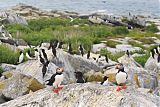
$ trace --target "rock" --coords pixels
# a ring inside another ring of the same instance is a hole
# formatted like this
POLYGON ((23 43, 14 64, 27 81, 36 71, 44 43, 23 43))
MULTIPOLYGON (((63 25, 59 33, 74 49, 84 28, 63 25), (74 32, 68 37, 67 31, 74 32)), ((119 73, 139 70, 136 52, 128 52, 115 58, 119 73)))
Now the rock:
POLYGON ((42 63, 41 65, 40 61, 36 60, 31 60, 26 62, 25 62, 21 64, 17 65, 16 71, 26 75, 29 76, 31 76, 38 80, 41 84, 44 84, 44 81, 49 80, 47 79, 51 79, 50 78, 56 71, 57 66, 56 66, 52 63, 50 63, 48 67, 48 71, 47 71, 44 79, 43 80, 42 73, 42 63))
POLYGON ((18 73, 14 71, 12 71, 10 72, 6 72, 4 75, 6 74, 7 76, 7 73, 9 73, 9 75, 13 75, 11 76, 7 79, 3 81, 0 82, 2 86, 3 83, 3 87, 1 87, 2 93, 3 96, 5 100, 8 100, 6 101, 14 99, 20 96, 22 96, 29 93, 30 90, 34 91, 33 92, 43 88, 45 87, 35 79, 31 77, 29 77, 25 75, 18 73))
POLYGON ((40 107, 85 107, 83 106, 90 107, 131 107, 129 106, 136 107, 140 107, 138 106, 147 107, 159 107, 160 103, 160 97, 157 96, 149 93, 143 92, 144 88, 140 90, 132 87, 129 87, 125 90, 120 91, 122 92, 117 92, 115 86, 110 86, 108 87, 97 84, 89 83, 85 83, 87 84, 74 84, 68 85, 63 88, 58 95, 50 91, 50 89, 46 89, 40 90, 31 94, 29 94, 25 96, 20 97, 16 99, 0 105, 2 107, 29 107, 33 106, 40 107))
POLYGON ((31 76, 35 78, 41 83, 43 84, 46 80, 50 79, 51 76, 56 72, 56 68, 59 67, 63 67, 65 72, 64 73, 64 78, 65 76, 63 83, 64 84, 72 83, 76 81, 74 72, 79 71, 83 73, 84 73, 91 70, 100 71, 101 69, 98 65, 90 60, 87 59, 78 55, 71 55, 67 53, 60 49, 57 49, 57 58, 53 57, 51 50, 46 50, 47 55, 49 60, 50 60, 50 63, 48 67, 48 71, 47 71, 45 76, 43 80, 42 75, 42 64, 37 60, 31 60, 21 64, 17 65, 16 71, 26 75, 31 76))
POLYGON ((78 55, 71 55, 66 52, 65 52, 60 49, 58 49, 57 52, 57 58, 54 58, 52 61, 55 65, 59 67, 63 67, 65 71, 64 73, 66 76, 65 75, 65 80, 63 81, 70 82, 75 82, 75 77, 74 72, 79 71, 83 73, 84 73, 91 70, 100 71, 101 69, 98 65, 91 60, 89 60, 84 57, 82 57, 78 55))
POLYGON ((4 71, 10 71, 16 69, 16 65, 8 64, 2 63, 0 66, 4 71))
POLYGON ((16 42, 18 46, 27 46, 28 44, 22 39, 16 39, 16 42))
POLYGON ((94 24, 100 24, 104 22, 105 21, 100 18, 96 16, 92 16, 88 18, 89 21, 94 24))
POLYGON ((132 51, 141 50, 141 48, 139 47, 132 47, 131 45, 119 44, 120 45, 116 45, 116 48, 119 50, 124 51, 128 51, 126 50, 132 51))
POLYGON ((92 47, 92 51, 95 53, 98 52, 102 49, 106 48, 106 44, 102 43, 98 44, 94 44, 92 47))
POLYGON ((2 23, 10 24, 14 23, 26 25, 28 24, 24 17, 20 16, 12 11, 0 11, 0 17, 4 18, 2 19, 1 20, 2 23))
POLYGON ((148 70, 148 72, 152 73, 157 72, 159 72, 156 70, 160 70, 160 64, 157 63, 157 56, 154 57, 156 58, 152 58, 152 56, 150 56, 145 64, 144 68, 148 70))
POLYGON ((103 80, 103 76, 102 72, 96 72, 92 70, 84 74, 84 79, 85 77, 86 82, 101 82, 103 80))

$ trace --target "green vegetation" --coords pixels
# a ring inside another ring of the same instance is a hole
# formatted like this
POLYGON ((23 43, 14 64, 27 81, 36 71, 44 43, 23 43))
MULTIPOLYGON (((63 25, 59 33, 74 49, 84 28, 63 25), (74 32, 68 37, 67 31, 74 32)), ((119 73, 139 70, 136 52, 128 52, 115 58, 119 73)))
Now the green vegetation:
POLYGON ((112 48, 116 48, 116 44, 117 45, 122 43, 116 41, 110 40, 109 39, 106 43, 107 46, 112 48))
MULTIPOLYGON (((155 25, 153 25, 146 27, 146 31, 142 33, 141 29, 128 30, 126 27, 121 27, 123 26, 117 27, 95 24, 91 24, 88 20, 84 19, 78 19, 80 18, 75 19, 72 23, 70 20, 66 18, 41 18, 39 19, 33 20, 29 20, 28 22, 28 26, 16 24, 9 24, 5 25, 7 29, 11 34, 12 32, 12 36, 16 38, 20 38, 24 40, 28 43, 35 46, 39 45, 42 41, 45 42, 49 42, 57 39, 64 42, 66 45, 70 42, 72 43, 72 48, 73 46, 74 53, 78 53, 77 49, 80 43, 84 46, 85 50, 90 50, 93 43, 94 44, 99 43, 102 41, 109 41, 105 44, 110 47, 115 48, 117 44, 122 44, 109 39, 113 39, 118 38, 130 37, 138 41, 143 42, 141 43, 130 40, 129 44, 136 47, 140 47, 145 50, 150 50, 150 47, 149 49, 143 46, 145 44, 152 44, 154 43, 153 39, 149 39, 145 37, 156 37, 160 39, 160 35, 157 35, 153 33, 157 32, 155 25), (75 25, 79 26, 77 27, 73 26, 75 25)), ((4 50, 2 51, 4 52, 0 51, 0 63, 4 62, 13 64, 17 61, 18 57, 18 53, 12 50, 5 46, 0 46, 0 50, 4 50), (6 57, 5 53, 8 53, 6 57)), ((100 54, 103 55, 107 54, 110 59, 115 61, 125 53, 121 52, 113 54, 104 49, 100 51, 100 54)), ((142 60, 142 58, 146 58, 144 57, 140 58, 135 58, 138 62, 142 64, 144 63, 146 59, 142 60)), ((145 52, 141 50, 131 53, 138 53, 145 54, 145 52)), ((126 21, 125 18, 124 21, 126 21)))
POLYGON ((125 27, 115 27, 112 31, 113 34, 118 35, 125 35, 129 33, 128 29, 125 27))
POLYGON ((144 67, 145 64, 149 57, 149 54, 145 54, 147 55, 134 57, 134 60, 140 64, 144 67))
POLYGON ((5 63, 12 64, 16 64, 17 60, 18 60, 18 56, 19 56, 17 52, 18 51, 15 51, 9 48, 8 46, 4 45, 0 45, 0 63, 5 63))
POLYGON ((3 73, 4 71, 0 66, 0 73, 3 73))
POLYGON ((146 47, 144 47, 142 43, 136 42, 138 41, 129 40, 128 43, 129 44, 135 47, 139 47, 143 49, 146 49, 146 47))
POLYGON ((105 49, 101 49, 100 54, 100 55, 104 56, 107 55, 109 59, 113 60, 114 61, 118 61, 116 60, 121 57, 126 53, 122 52, 118 52, 114 54, 110 52, 109 52, 105 49))
POLYGON ((160 31, 159 30, 155 24, 151 24, 151 25, 146 27, 146 31, 149 32, 155 33, 160 31))

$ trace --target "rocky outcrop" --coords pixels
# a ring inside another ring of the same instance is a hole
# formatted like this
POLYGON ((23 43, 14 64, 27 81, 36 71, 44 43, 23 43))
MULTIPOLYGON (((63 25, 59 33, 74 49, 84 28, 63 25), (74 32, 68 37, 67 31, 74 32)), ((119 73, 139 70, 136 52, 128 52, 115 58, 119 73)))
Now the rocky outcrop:
POLYGON ((43 88, 45 87, 35 79, 31 77, 19 73, 14 71, 12 71, 8 72, 10 71, 3 73, 3 76, 4 74, 6 78, 7 76, 7 79, 0 81, 0 87, 1 85, 0 89, 2 93, 2 97, 0 98, 2 98, 6 101, 8 101, 16 98, 20 96, 22 96, 29 93, 29 91, 33 91, 33 92, 43 88))
POLYGON ((44 78, 43 80, 42 75, 42 65, 39 60, 31 60, 18 65, 17 64, 16 71, 26 75, 31 76, 35 78, 41 83, 43 84, 44 82, 45 81, 49 79, 55 72, 57 67, 63 67, 65 71, 64 74, 65 79, 64 80, 63 84, 71 83, 75 82, 75 76, 74 72, 79 71, 83 73, 84 73, 91 70, 100 71, 101 69, 98 65, 91 60, 89 60, 83 57, 76 55, 71 55, 64 51, 60 49, 58 49, 57 52, 57 58, 53 57, 51 50, 46 50, 47 55, 49 60, 50 60, 50 65, 49 63, 48 69, 44 78))
POLYGON ((122 90, 121 92, 117 92, 116 90, 116 86, 113 86, 107 87, 99 85, 99 84, 88 83, 86 84, 73 84, 65 86, 64 87, 59 93, 59 94, 54 93, 51 89, 46 89, 40 90, 34 93, 23 96, 16 99, 0 105, 2 107, 27 107, 31 106, 42 107, 83 107, 85 106, 96 107, 140 107, 138 106, 147 107, 159 107, 160 105, 160 97, 151 94, 146 92, 145 89, 137 89, 129 86, 126 90, 122 90))

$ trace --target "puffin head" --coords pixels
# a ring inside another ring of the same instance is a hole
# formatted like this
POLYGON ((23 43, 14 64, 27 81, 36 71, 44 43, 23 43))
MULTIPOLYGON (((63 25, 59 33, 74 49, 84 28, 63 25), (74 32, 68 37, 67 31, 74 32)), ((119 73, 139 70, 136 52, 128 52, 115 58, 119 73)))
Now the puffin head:
POLYGON ((64 71, 64 69, 62 68, 57 68, 56 71, 58 73, 63 73, 64 71))

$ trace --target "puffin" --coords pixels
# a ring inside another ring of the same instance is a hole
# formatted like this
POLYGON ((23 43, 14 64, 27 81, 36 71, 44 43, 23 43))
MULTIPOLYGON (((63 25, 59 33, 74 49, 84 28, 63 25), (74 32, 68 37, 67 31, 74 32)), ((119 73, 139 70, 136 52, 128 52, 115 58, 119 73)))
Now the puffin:
POLYGON ((34 53, 35 59, 38 59, 39 58, 39 54, 38 49, 34 49, 34 53))
POLYGON ((18 64, 23 62, 24 56, 24 55, 22 51, 18 52, 20 53, 18 64))
POLYGON ((58 42, 59 44, 58 40, 55 40, 54 44, 53 45, 54 48, 58 48, 58 42))
POLYGON ((109 63, 108 57, 106 53, 105 58, 106 63, 109 63))
POLYGON ((159 54, 158 48, 156 48, 158 47, 154 48, 155 53, 158 54, 159 54))
POLYGON ((100 57, 101 59, 101 56, 100 54, 96 61, 98 64, 100 57))
POLYGON ((159 52, 160 54, 160 45, 157 47, 159 52))
POLYGON ((56 47, 54 46, 52 46, 52 52, 55 57, 57 57, 56 52, 56 47))
POLYGON ((129 58, 130 55, 129 50, 127 50, 126 53, 129 58))
POLYGON ((58 44, 58 48, 61 49, 62 49, 63 45, 63 42, 59 42, 58 44))
POLYGON ((32 60, 33 58, 31 56, 30 51, 29 49, 26 53, 26 56, 28 60, 32 60))
POLYGON ((77 78, 76 83, 85 83, 85 80, 84 80, 82 72, 74 72, 75 74, 76 80, 77 78))
POLYGON ((42 53, 44 58, 45 58, 46 61, 48 61, 47 55, 44 48, 43 50, 42 48, 42 53))
POLYGON ((126 89, 127 87, 126 88, 125 83, 128 77, 128 75, 124 70, 124 68, 122 64, 118 64, 116 67, 117 70, 118 68, 118 72, 116 74, 116 81, 118 85, 118 89, 116 90, 119 91, 122 89, 119 87, 121 85, 123 85, 122 88, 123 89, 126 89))
POLYGON ((4 32, 3 31, 1 35, 5 38, 6 36, 4 32))
POLYGON ((88 51, 87 55, 87 59, 91 58, 90 57, 90 51, 88 51))
POLYGON ((153 48, 151 51, 151 55, 154 60, 154 58, 155 52, 153 48))
POLYGON ((49 45, 48 50, 50 50, 52 48, 53 44, 52 40, 51 42, 50 40, 50 47, 49 45))
POLYGON ((44 64, 45 62, 45 61, 42 57, 40 53, 39 56, 41 64, 44 64))
POLYGON ((68 48, 68 53, 71 54, 72 54, 72 48, 71 43, 69 43, 68 48))
POLYGON ((80 43, 79 50, 79 51, 83 58, 84 53, 84 49, 82 45, 80 43))
POLYGON ((10 32, 8 36, 11 38, 12 38, 12 34, 11 36, 10 32))
POLYGON ((159 53, 157 58, 157 62, 160 63, 160 53, 159 53))
POLYGON ((108 78, 110 77, 104 76, 103 81, 102 80, 101 85, 107 86, 108 84, 108 78))
POLYGON ((53 85, 54 90, 52 90, 56 93, 58 93, 60 89, 64 88, 60 86, 62 85, 61 84, 64 78, 63 71, 64 73, 64 69, 62 68, 57 68, 56 71, 56 73, 52 75, 50 79, 46 81, 48 81, 47 85, 53 86, 51 85, 53 85))
POLYGON ((43 63, 42 71, 43 77, 43 79, 47 71, 47 66, 48 68, 49 61, 45 61, 47 62, 43 63))

